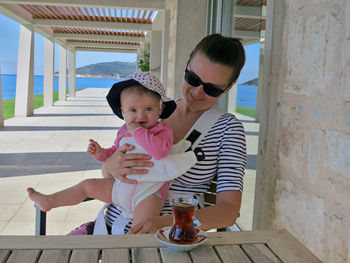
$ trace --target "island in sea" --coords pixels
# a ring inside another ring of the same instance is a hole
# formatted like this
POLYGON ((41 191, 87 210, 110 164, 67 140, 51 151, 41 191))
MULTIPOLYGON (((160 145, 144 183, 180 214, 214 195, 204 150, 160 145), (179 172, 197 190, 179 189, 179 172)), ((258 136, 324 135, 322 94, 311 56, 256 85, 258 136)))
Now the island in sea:
POLYGON ((253 86, 257 86, 258 84, 258 78, 256 78, 251 80, 250 80, 242 84, 239 85, 253 86))
MULTIPOLYGON (((135 72, 137 68, 136 62, 125 62, 116 61, 112 62, 104 62, 93 64, 87 65, 76 69, 76 77, 89 78, 123 78, 135 72)), ((59 72, 55 72, 54 76, 58 76, 59 72)))

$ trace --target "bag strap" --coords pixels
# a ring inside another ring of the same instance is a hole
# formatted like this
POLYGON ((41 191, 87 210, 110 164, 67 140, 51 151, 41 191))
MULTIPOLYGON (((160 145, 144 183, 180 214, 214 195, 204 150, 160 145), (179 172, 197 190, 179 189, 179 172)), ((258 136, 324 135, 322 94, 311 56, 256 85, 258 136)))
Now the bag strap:
POLYGON ((187 150, 195 149, 199 143, 206 135, 210 129, 215 123, 224 113, 219 107, 216 106, 204 112, 192 127, 188 133, 187 132, 188 136, 185 139, 191 142, 191 147, 187 150))

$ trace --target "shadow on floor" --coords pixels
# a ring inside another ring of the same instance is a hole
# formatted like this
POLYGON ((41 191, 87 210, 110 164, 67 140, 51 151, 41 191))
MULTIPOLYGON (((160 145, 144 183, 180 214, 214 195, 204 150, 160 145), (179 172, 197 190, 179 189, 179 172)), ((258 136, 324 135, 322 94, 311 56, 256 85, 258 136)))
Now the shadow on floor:
POLYGON ((114 114, 110 113, 110 114, 88 113, 85 114, 83 113, 62 114, 58 113, 57 114, 53 113, 45 114, 46 113, 43 113, 39 114, 35 114, 32 116, 29 117, 66 117, 83 116, 114 116, 114 114))
POLYGON ((246 169, 256 170, 257 156, 258 155, 254 155, 250 154, 251 155, 247 155, 247 158, 246 169))
POLYGON ((259 132, 245 131, 246 136, 259 136, 259 132))
POLYGON ((0 178, 19 176, 35 175, 42 174, 53 173, 72 172, 77 171, 101 169, 102 163, 95 160, 86 153, 84 152, 43 152, 39 153, 0 153, 0 178))
POLYGON ((108 108, 110 106, 102 105, 94 105, 78 104, 69 104, 65 105, 56 105, 53 107, 85 107, 89 108, 94 107, 104 107, 108 108))
POLYGON ((98 126, 94 127, 94 126, 89 127, 85 126, 36 126, 5 126, 1 128, 0 127, 0 131, 52 131, 77 130, 116 130, 116 131, 120 129, 120 127, 104 127, 98 126))
POLYGON ((254 120, 251 120, 239 119, 242 123, 258 123, 254 120))

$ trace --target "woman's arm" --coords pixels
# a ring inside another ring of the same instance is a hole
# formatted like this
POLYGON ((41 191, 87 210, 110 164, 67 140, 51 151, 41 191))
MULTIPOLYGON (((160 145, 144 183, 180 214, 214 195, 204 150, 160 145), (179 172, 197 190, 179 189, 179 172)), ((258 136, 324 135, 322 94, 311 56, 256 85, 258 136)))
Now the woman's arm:
POLYGON ((196 218, 201 222, 201 226, 199 228, 203 230, 207 230, 215 228, 221 228, 230 226, 234 224, 239 214, 241 204, 241 200, 242 194, 240 191, 223 191, 216 194, 216 205, 197 210, 195 213, 196 218))
MULTIPOLYGON (((240 191, 224 191, 217 194, 216 199, 216 205, 196 210, 195 215, 197 219, 201 222, 201 226, 199 228, 203 230, 207 230, 215 228, 220 228, 230 226, 234 224, 239 214, 241 203, 241 197, 242 195, 240 191)), ((143 220, 138 224, 132 227, 128 233, 129 234, 137 234, 154 233, 158 230, 166 226, 171 226, 173 223, 173 215, 165 215, 150 218, 143 220)))

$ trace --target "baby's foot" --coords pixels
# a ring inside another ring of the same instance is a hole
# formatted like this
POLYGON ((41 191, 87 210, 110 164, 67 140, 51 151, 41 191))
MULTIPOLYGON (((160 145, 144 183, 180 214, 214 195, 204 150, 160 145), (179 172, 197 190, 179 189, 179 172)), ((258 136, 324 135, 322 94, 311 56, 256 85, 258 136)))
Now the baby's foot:
POLYGON ((37 203, 40 209, 41 210, 45 212, 50 211, 52 207, 49 204, 49 196, 47 195, 41 194, 41 193, 34 190, 34 189, 30 187, 26 189, 28 190, 27 191, 30 199, 36 203, 37 203))

